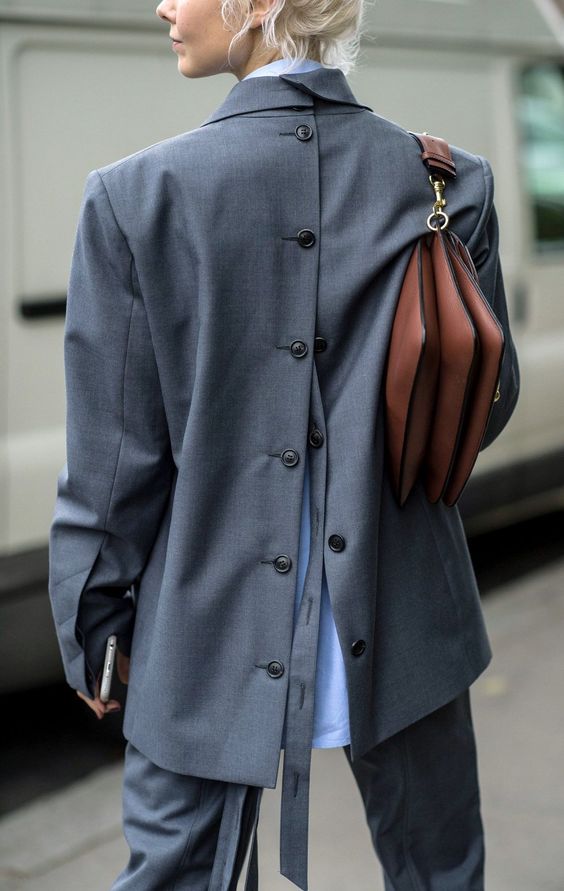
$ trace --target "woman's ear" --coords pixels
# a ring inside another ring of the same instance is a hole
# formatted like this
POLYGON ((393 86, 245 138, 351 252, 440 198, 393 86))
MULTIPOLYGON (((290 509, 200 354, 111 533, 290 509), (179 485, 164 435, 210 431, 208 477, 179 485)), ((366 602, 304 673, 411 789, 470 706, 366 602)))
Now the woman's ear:
POLYGON ((276 1, 277 0, 249 0, 249 14, 256 14, 258 18, 253 20, 252 28, 261 26, 264 18, 276 1))

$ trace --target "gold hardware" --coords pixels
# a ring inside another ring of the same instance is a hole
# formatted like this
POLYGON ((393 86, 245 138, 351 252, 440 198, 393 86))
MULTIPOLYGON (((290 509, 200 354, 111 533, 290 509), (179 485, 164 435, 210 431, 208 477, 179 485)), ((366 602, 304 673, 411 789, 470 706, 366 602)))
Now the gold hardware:
POLYGON ((449 220, 449 216, 441 209, 448 204, 444 196, 445 182, 442 176, 436 173, 432 173, 429 177, 429 181, 433 187, 435 194, 435 201, 433 205, 433 210, 427 219, 427 227, 433 231, 439 228, 443 229, 447 227, 449 220), (435 226, 431 225, 431 218, 442 216, 444 221, 440 227, 438 223, 435 226))
POLYGON ((441 229, 445 229, 449 222, 449 218, 447 214, 442 211, 437 212, 433 211, 427 218, 427 225, 430 230, 435 231, 439 228, 441 229), (435 225, 430 224, 431 218, 442 216, 444 220, 443 224, 439 226, 439 224, 435 225))
POLYGON ((435 192, 436 200, 434 204, 434 209, 437 214, 447 203, 446 199, 443 195, 445 187, 445 180, 438 174, 434 173, 429 176, 429 180, 431 183, 435 192))
POLYGON ((498 380, 498 383, 496 391, 494 398, 494 402, 498 401, 500 397, 500 383, 498 380))

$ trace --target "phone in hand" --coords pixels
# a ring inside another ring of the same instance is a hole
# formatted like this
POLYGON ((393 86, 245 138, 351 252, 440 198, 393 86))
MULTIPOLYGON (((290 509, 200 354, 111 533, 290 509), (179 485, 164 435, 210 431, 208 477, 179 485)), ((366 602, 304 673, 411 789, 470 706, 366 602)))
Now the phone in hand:
POLYGON ((114 694, 112 697, 112 690, 115 691, 117 676, 116 660, 117 650, 117 637, 115 633, 108 636, 100 686, 100 699, 106 703, 112 698, 116 698, 114 694))

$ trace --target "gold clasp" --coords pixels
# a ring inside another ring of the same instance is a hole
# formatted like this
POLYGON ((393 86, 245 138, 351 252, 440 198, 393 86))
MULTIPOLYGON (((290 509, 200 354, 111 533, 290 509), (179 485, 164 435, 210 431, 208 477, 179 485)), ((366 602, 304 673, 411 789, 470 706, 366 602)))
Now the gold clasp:
POLYGON ((493 401, 496 402, 499 400, 500 396, 500 381, 498 381, 496 392, 493 401))
POLYGON ((434 173, 429 176, 429 180, 431 183, 435 192, 436 199, 434 207, 435 212, 437 213, 445 206, 447 202, 443 195, 445 187, 445 180, 438 174, 434 173))
POLYGON ((442 176, 436 173, 432 173, 429 177, 430 182, 433 187, 435 194, 435 201, 433 205, 433 210, 427 220, 427 226, 432 230, 439 228, 439 223, 435 226, 430 224, 431 219, 440 217, 442 216, 444 221, 440 228, 443 229, 448 225, 449 217, 442 209, 447 203, 446 199, 444 196, 445 182, 442 176))

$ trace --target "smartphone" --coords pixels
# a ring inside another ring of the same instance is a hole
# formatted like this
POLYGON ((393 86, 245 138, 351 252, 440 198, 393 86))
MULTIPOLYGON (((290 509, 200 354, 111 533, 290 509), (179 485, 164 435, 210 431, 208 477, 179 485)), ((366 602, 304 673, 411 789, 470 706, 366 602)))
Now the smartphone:
POLYGON ((116 667, 117 639, 116 634, 112 634, 108 637, 106 648, 104 663, 102 673, 100 689, 100 697, 101 701, 106 703, 110 700, 111 696, 112 685, 117 672, 116 667))

